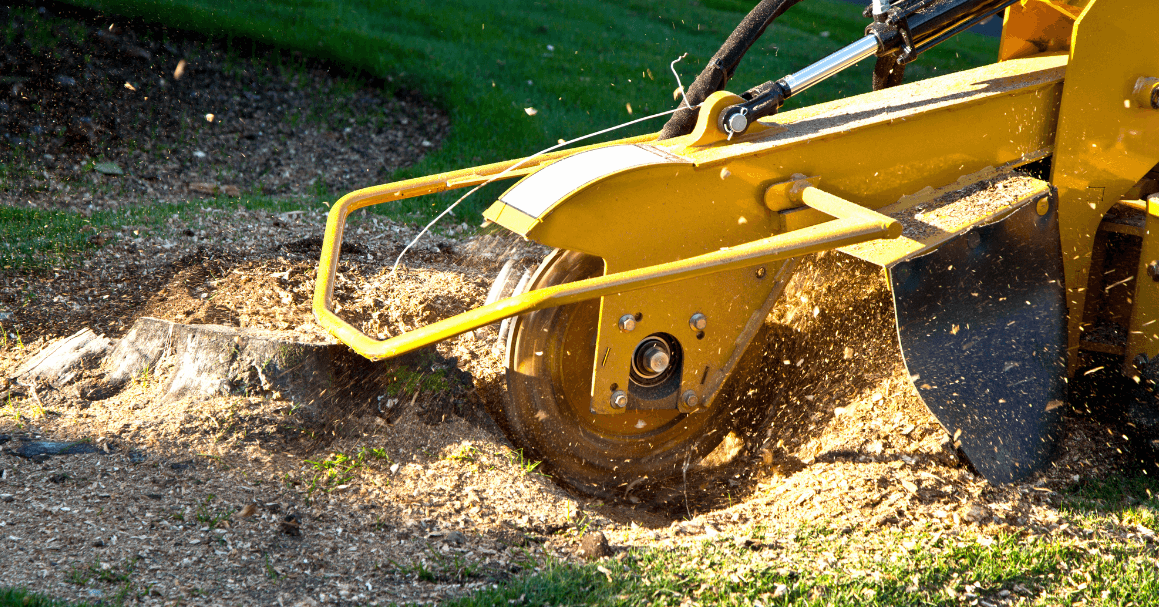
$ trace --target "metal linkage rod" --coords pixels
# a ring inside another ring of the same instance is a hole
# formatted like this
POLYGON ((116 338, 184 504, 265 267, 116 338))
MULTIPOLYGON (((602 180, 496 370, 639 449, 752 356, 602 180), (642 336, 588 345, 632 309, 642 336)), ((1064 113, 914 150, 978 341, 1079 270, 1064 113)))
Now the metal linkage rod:
POLYGON ((751 123, 760 117, 775 114, 788 98, 807 89, 866 58, 874 55, 879 50, 879 41, 876 36, 868 35, 856 42, 841 49, 801 70, 772 83, 767 83, 753 90, 760 91, 745 102, 728 108, 721 113, 719 128, 730 136, 745 132, 751 123))
POLYGON ((811 87, 857 63, 862 60, 874 55, 878 49, 878 41, 875 36, 869 35, 854 43, 797 72, 784 77, 783 80, 788 87, 790 96, 797 94, 811 87))
POLYGON ((718 128, 730 137, 745 132, 755 120, 775 114, 788 98, 805 90, 874 54, 880 57, 897 55, 895 61, 899 66, 913 61, 918 55, 1004 9, 1019 0, 918 0, 914 2, 892 3, 888 0, 875 0, 871 7, 876 21, 867 28, 865 37, 805 68, 774 82, 769 81, 741 95, 746 101, 725 109, 720 114, 718 128))

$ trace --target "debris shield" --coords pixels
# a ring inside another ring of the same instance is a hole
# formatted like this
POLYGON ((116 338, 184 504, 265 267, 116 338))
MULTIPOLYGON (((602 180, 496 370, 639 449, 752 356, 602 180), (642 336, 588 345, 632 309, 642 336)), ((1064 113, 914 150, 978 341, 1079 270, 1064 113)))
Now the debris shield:
POLYGON ((1003 219, 962 233, 925 255, 899 262, 889 268, 900 343, 907 369, 923 401, 951 435, 978 472, 993 482, 1012 482, 1026 477, 1049 462, 1060 436, 1062 411, 1067 398, 1066 367, 1066 314, 1062 259, 1055 200, 1043 216, 1035 204, 1026 204, 1003 219))

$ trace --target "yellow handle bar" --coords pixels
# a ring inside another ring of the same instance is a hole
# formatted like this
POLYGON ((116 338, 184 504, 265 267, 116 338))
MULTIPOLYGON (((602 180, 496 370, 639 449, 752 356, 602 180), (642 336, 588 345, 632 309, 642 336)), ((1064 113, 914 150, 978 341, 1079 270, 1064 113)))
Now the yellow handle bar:
MULTIPOLYGON (((788 258, 882 238, 896 238, 902 234, 902 225, 893 219, 810 186, 795 188, 791 195, 811 207, 838 219, 686 259, 535 290, 487 305, 385 340, 371 338, 332 312, 332 293, 343 227, 348 214, 355 209, 413 195, 450 189, 454 172, 442 175, 357 191, 341 199, 330 212, 318 271, 313 310, 320 325, 359 354, 371 360, 393 357, 519 314, 739 268, 750 267, 788 258)), ((470 176, 454 177, 466 183, 470 176)))

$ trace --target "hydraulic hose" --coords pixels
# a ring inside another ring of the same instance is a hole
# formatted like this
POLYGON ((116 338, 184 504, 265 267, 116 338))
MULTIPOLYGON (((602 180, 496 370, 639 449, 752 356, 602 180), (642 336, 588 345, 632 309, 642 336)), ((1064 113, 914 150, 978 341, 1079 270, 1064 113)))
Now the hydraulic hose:
POLYGON ((660 132, 659 139, 667 139, 691 133, 696 123, 697 111, 689 108, 699 105, 711 94, 723 89, 734 73, 742 58, 773 21, 801 0, 762 0, 740 23, 690 86, 685 93, 687 104, 681 103, 682 108, 671 117, 660 132))

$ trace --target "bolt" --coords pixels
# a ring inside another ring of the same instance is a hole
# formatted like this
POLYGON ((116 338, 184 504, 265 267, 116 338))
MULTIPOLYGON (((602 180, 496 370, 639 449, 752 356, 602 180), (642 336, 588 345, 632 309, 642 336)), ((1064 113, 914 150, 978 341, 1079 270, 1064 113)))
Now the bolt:
POLYGON ((643 360, 646 367, 651 373, 662 373, 668 368, 670 361, 669 354, 662 348, 656 345, 652 345, 644 352, 643 360))
POLYGON ((621 409, 625 408, 628 402, 628 398, 626 392, 622 390, 617 390, 612 393, 611 401, 612 408, 621 409))
POLYGON ((1157 87, 1152 90, 1151 95, 1151 108, 1159 110, 1159 87, 1157 87))
POLYGON ((636 320, 633 314, 626 314, 621 316, 618 322, 619 329, 624 332, 631 332, 636 326, 636 320))
POLYGON ((1144 371, 1149 363, 1148 358, 1146 354, 1140 353, 1133 360, 1134 365, 1138 371, 1144 371))
POLYGON ((1155 281, 1159 281, 1159 260, 1153 260, 1148 264, 1146 269, 1149 276, 1155 281))
POLYGON ((691 408, 695 407, 699 405, 699 398, 697 394, 690 390, 685 392, 682 396, 683 403, 688 407, 691 408))
POLYGON ((727 118, 727 125, 730 131, 734 133, 743 133, 749 127, 749 121, 744 112, 737 112, 727 118))
POLYGON ((707 325, 707 317, 703 314, 698 312, 692 315, 689 321, 690 328, 694 331, 703 331, 707 325))
POLYGON ((766 268, 762 266, 757 268, 755 274, 757 279, 763 279, 766 275, 766 268))

